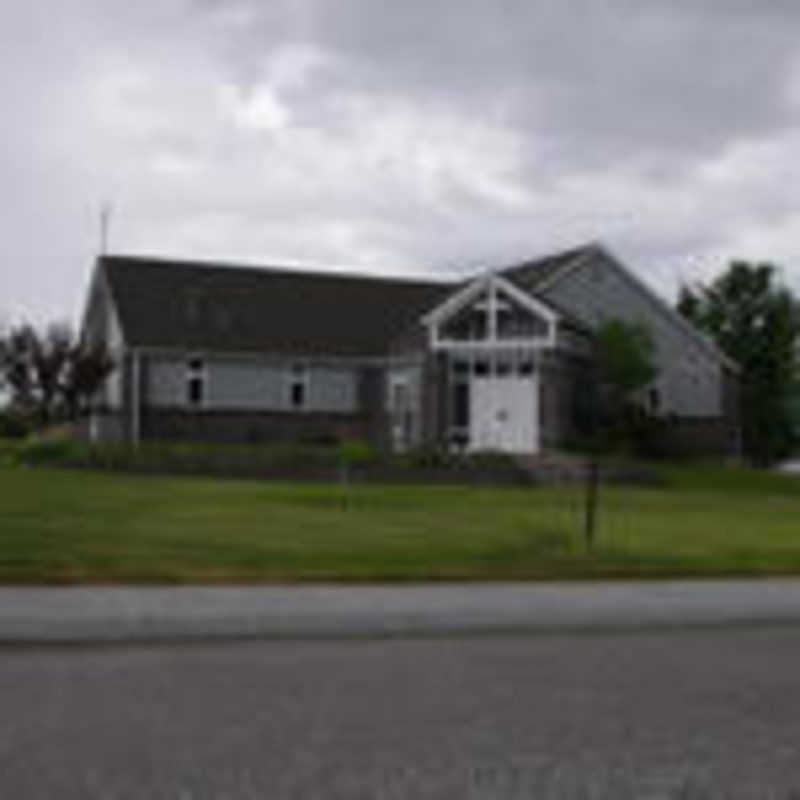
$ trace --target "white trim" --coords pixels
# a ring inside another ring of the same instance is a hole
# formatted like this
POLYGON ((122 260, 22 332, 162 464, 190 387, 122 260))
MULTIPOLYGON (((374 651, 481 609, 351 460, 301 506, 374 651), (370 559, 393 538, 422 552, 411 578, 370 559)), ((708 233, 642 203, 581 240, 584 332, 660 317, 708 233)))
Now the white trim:
POLYGON ((422 325, 431 326, 450 316, 462 308, 473 298, 483 290, 492 274, 485 274, 475 279, 452 295, 421 318, 422 325))
POLYGON ((487 285, 487 295, 488 299, 487 310, 487 338, 491 341, 497 340, 497 282, 490 278, 487 285))
POLYGON ((523 291, 501 276, 489 273, 477 279, 427 314, 421 320, 429 328, 429 344, 432 350, 484 349, 511 348, 552 348, 556 346, 556 330, 560 316, 542 301, 523 291), (533 314, 545 319, 548 333, 543 337, 534 337, 518 339, 498 338, 496 321, 497 297, 498 291, 514 300, 533 314), (487 308, 488 322, 486 339, 467 341, 441 338, 439 328, 442 323, 466 306, 485 289, 487 293, 487 308))
POLYGON ((387 408, 390 426, 391 449, 396 452, 403 452, 414 442, 414 429, 416 422, 415 404, 412 399, 411 392, 411 382, 407 374, 388 374, 388 387, 387 408), (397 388, 403 388, 405 396, 405 407, 399 407, 396 402, 396 392, 397 388))
POLYGON ((548 321, 558 322, 559 315, 542 300, 520 289, 507 279, 493 272, 489 272, 477 278, 422 317, 421 322, 428 327, 441 322, 468 304, 470 300, 478 294, 485 288, 498 288, 509 295, 531 311, 546 317, 548 321))
POLYGON ((389 412, 393 412, 397 411, 394 405, 394 388, 397 386, 405 386, 408 390, 410 386, 409 376, 406 374, 396 374, 388 373, 388 384, 387 409, 389 412))
POLYGON ((543 301, 536 297, 525 292, 503 277, 496 275, 492 279, 496 286, 524 306, 529 310, 542 316, 550 323, 555 324, 559 321, 559 315, 543 301))
POLYGON ((463 341, 455 340, 437 340, 434 346, 435 350, 445 350, 482 353, 484 352, 529 351, 533 352, 551 348, 555 346, 549 338, 541 337, 536 339, 499 339, 494 341, 482 340, 463 341))

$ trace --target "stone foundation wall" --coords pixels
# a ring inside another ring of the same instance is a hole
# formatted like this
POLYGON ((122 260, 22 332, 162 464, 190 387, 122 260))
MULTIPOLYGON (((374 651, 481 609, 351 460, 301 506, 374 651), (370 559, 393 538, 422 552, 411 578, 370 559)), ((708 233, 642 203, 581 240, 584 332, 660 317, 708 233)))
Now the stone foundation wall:
POLYGON ((354 414, 257 412, 212 410, 194 411, 183 409, 142 409, 142 439, 158 439, 176 441, 201 441, 225 443, 248 443, 253 444, 272 441, 295 441, 323 443, 332 443, 343 438, 359 438, 373 440, 374 431, 364 416, 354 414))
POLYGON ((656 444, 666 456, 689 457, 719 455, 735 455, 739 453, 740 444, 739 431, 733 420, 725 418, 675 418, 664 421, 662 429, 658 432, 656 444))

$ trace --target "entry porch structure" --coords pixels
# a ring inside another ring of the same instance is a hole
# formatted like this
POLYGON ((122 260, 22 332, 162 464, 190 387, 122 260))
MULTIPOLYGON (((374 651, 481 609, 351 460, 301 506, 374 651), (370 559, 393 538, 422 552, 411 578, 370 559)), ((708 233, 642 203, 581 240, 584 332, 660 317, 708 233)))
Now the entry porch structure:
POLYGON ((574 425, 575 384, 587 374, 590 339, 589 331, 543 302, 519 289, 501 275, 489 274, 469 284, 423 318, 430 350, 440 362, 443 438, 450 446, 471 452, 489 450, 523 454, 537 454, 545 447, 563 439, 574 425))

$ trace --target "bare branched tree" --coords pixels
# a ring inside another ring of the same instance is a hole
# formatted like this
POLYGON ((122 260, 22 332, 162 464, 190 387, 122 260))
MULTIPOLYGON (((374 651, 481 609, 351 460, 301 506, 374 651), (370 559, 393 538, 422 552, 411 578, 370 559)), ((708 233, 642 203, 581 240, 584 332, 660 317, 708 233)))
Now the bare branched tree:
POLYGON ((28 323, 11 328, 0 340, 0 374, 9 396, 10 406, 14 413, 29 419, 37 425, 46 425, 58 420, 73 420, 80 414, 114 367, 112 360, 104 348, 87 346, 77 338, 69 327, 63 324, 51 325, 41 333, 28 323))

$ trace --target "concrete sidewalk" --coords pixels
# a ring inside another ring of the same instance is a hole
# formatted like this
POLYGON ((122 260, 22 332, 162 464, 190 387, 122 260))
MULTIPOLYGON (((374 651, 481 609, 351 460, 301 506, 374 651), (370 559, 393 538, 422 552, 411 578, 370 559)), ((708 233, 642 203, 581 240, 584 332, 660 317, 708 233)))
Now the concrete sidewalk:
POLYGON ((401 636, 468 635, 681 627, 781 624, 800 624, 800 579, 720 580, 650 582, 422 584, 365 586, 320 585, 239 587, 150 587, 0 588, 0 644, 106 642, 241 638, 327 638, 401 636))

